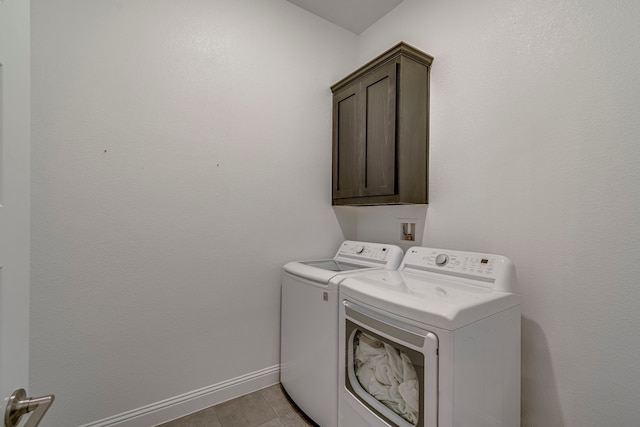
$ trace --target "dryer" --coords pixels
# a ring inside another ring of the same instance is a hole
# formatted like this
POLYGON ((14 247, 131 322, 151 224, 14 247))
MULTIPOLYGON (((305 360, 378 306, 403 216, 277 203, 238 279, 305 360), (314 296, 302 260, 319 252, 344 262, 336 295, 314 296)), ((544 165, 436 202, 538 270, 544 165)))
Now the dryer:
POLYGON ((340 283, 347 277, 352 277, 368 272, 387 269, 396 270, 403 258, 403 250, 393 245, 351 241, 345 241, 339 247, 334 257, 330 259, 290 262, 284 266, 282 276, 281 303, 281 364, 280 381, 289 397, 309 418, 322 427, 336 427, 338 407, 338 291, 340 283))
POLYGON ((504 256, 429 248, 415 247, 408 250, 398 270, 393 272, 377 271, 345 279, 340 285, 339 368, 339 426, 344 427, 515 427, 520 425, 520 323, 521 309, 513 263, 504 256))

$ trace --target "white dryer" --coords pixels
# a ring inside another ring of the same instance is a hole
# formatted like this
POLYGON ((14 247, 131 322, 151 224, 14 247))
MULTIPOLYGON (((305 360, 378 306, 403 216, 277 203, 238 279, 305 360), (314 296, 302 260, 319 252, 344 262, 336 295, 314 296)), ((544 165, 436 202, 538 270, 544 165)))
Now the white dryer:
POLYGON ((336 427, 338 407, 338 290, 340 282, 346 278, 381 269, 397 269, 403 257, 403 250, 393 245, 351 241, 344 241, 332 259, 290 262, 285 265, 282 277, 281 304, 281 364, 280 381, 288 395, 307 416, 322 427, 336 427))
POLYGON ((520 335, 521 310, 513 262, 502 256, 418 247, 408 250, 398 270, 391 272, 378 271, 346 279, 340 285, 339 372, 339 427, 463 427, 515 427, 520 425, 520 335))

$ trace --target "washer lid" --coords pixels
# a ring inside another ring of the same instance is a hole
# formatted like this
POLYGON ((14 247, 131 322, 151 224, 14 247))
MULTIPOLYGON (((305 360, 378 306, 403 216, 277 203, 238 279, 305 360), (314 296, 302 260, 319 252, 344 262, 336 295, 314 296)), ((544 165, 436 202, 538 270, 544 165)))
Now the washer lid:
POLYGON ((301 264, 307 265, 313 267, 331 271, 336 272, 340 272, 356 270, 367 268, 367 266, 353 264, 339 261, 331 259, 331 260, 300 261, 301 264))
POLYGON ((326 259, 288 262, 284 267, 285 272, 317 282, 328 283, 333 277, 340 281, 342 276, 375 269, 397 269, 403 258, 403 252, 399 247, 392 245, 366 242, 344 241, 338 250, 333 259, 326 259))
POLYGON ((520 297, 514 294, 467 284, 445 278, 430 277, 417 273, 379 270, 343 280, 340 287, 341 299, 354 299, 376 308, 423 324, 437 327, 447 330, 454 330, 476 321, 520 304, 520 297))
POLYGON ((362 266, 340 262, 333 259, 325 260, 299 261, 290 262, 284 265, 284 271, 295 276, 302 277, 306 279, 324 284, 328 284, 335 277, 352 274, 358 272, 363 272, 383 268, 379 267, 362 266))

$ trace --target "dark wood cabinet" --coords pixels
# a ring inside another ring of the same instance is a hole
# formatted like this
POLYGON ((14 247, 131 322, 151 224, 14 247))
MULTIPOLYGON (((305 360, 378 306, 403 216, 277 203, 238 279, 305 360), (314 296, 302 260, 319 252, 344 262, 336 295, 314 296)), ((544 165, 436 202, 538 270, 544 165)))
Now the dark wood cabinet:
POLYGON ((423 204, 428 202, 428 126, 429 104, 429 67, 434 58, 404 43, 399 44, 332 86, 333 98, 333 205, 423 204))

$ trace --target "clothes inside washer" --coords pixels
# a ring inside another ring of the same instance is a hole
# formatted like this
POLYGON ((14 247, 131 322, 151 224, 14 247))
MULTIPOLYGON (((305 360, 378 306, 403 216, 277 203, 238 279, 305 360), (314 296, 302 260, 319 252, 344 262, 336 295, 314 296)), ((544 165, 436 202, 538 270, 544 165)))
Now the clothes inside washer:
POLYGON ((414 425, 419 421, 419 385, 417 375, 414 367, 406 354, 392 346, 358 330, 354 338, 354 365, 356 376, 361 386, 372 396, 399 415, 414 425))

